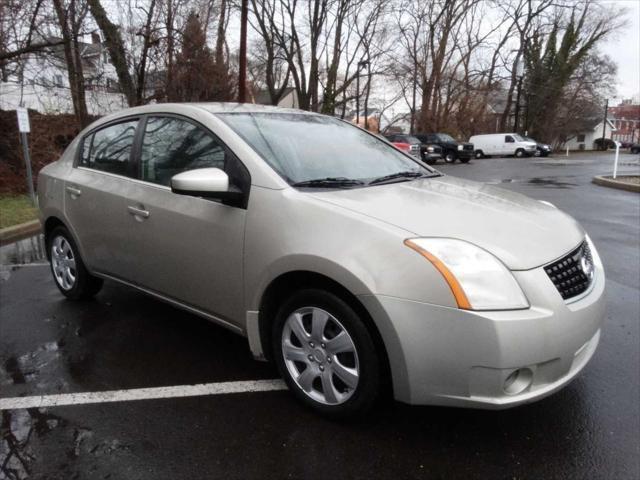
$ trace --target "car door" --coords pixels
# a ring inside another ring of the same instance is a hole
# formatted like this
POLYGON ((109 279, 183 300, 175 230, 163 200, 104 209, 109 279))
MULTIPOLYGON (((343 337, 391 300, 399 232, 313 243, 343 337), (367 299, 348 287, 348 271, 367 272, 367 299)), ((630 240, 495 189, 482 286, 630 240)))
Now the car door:
POLYGON ((248 195, 250 180, 248 171, 226 146, 214 135, 202 126, 182 117, 156 115, 145 118, 139 143, 138 167, 139 179, 129 192, 128 203, 132 250, 138 260, 130 275, 136 284, 189 306, 205 311, 231 323, 240 323, 243 316, 243 296, 242 263, 246 205, 231 205, 214 200, 172 193, 170 186, 171 177, 178 173, 199 168, 220 168, 227 172, 230 182, 248 195))
POLYGON ((505 135, 502 149, 501 153, 504 155, 513 155, 515 151, 515 140, 513 136, 511 135, 505 135))
POLYGON ((128 191, 132 181, 130 177, 135 174, 132 155, 135 134, 139 119, 129 118, 100 128, 88 134, 82 139, 78 157, 72 170, 65 182, 64 210, 71 229, 81 249, 83 258, 90 269, 96 271, 119 277, 123 276, 127 270, 127 265, 131 260, 128 250, 128 226, 126 210, 128 191))

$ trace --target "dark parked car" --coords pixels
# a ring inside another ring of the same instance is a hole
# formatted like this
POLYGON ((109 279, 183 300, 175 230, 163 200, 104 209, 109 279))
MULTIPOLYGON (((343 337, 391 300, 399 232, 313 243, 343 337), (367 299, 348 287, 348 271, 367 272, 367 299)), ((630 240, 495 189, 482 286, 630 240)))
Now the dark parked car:
POLYGON ((539 157, 546 157, 552 153, 552 149, 550 145, 542 143, 539 142, 529 137, 523 137, 525 140, 530 141, 536 143, 536 151, 534 155, 534 156, 539 157))
POLYGON ((459 142, 449 135, 445 133, 435 133, 433 134, 416 134, 415 136, 424 143, 438 145, 442 150, 442 155, 446 162, 451 163, 455 162, 456 159, 459 160, 463 163, 467 163, 472 157, 474 153, 474 146, 470 143, 459 142))
POLYGON ((633 144, 630 148, 630 153, 632 154, 636 154, 640 153, 640 143, 635 143, 637 144, 633 144))
POLYGON ((419 158, 426 163, 431 165, 437 162, 437 160, 443 157, 441 146, 431 144, 422 141, 415 136, 404 134, 391 134, 384 137, 398 148, 419 158))
POLYGON ((599 137, 595 140, 594 141, 594 147, 596 150, 605 151, 609 149, 613 149, 617 148, 615 143, 612 139, 599 137))

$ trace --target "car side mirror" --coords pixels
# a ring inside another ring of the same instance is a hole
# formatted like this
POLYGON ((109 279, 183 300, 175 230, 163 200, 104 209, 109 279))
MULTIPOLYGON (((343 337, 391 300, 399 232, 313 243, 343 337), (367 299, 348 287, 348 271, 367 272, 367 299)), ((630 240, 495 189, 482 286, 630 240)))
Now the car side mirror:
POLYGON ((170 183, 172 192, 177 194, 186 195, 224 200, 228 200, 234 202, 242 199, 243 195, 239 189, 229 184, 229 177, 224 171, 218 168, 201 168, 182 172, 173 176, 170 183))

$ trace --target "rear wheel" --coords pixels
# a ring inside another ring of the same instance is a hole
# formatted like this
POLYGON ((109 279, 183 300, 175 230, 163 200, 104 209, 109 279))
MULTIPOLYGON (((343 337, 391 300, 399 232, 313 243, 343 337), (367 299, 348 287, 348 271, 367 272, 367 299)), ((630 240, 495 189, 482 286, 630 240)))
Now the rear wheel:
POLYGON ((103 283, 102 279, 92 276, 87 270, 83 262, 73 238, 65 227, 59 226, 54 229, 48 237, 48 250, 50 257, 51 269, 56 285, 63 295, 70 299, 74 300, 92 297, 101 289, 103 283))
POLYGON ((374 404, 381 389, 381 377, 380 361, 372 338, 364 324, 353 309, 339 297, 326 291, 317 289, 305 289, 294 293, 278 312, 273 327, 273 352, 280 373, 295 396, 302 402, 323 415, 334 418, 358 417, 367 412, 374 404))
POLYGON ((484 157, 482 150, 476 150, 474 154, 474 155, 476 159, 480 159, 484 157))

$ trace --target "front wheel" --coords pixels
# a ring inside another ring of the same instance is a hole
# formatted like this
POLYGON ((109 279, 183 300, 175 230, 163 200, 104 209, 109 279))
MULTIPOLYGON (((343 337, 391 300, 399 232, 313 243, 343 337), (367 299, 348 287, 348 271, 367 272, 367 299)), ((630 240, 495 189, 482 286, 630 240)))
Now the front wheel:
POLYGON ((357 313, 339 297, 326 291, 317 289, 306 289, 295 292, 277 313, 272 333, 274 357, 280 373, 293 393, 299 400, 319 413, 332 418, 360 417, 373 406, 381 390, 381 371, 379 358, 372 337, 357 313))
POLYGON ((525 155, 525 153, 523 149, 517 149, 515 152, 515 157, 520 158, 524 157, 525 155))
POLYGON ((482 150, 476 150, 474 154, 475 158, 477 159, 481 159, 485 156, 484 155, 482 151, 482 150))
POLYGON ((88 272, 80 255, 77 247, 72 237, 69 232, 65 227, 59 226, 54 229, 48 237, 48 251, 50 258, 50 264, 52 273, 57 286, 61 293, 70 299, 76 300, 92 297, 102 288, 103 280, 93 276, 88 272))
POLYGON ((465 164, 469 163, 470 159, 471 158, 460 158, 459 161, 464 164, 465 164))
POLYGON ((447 152, 445 155, 444 159, 446 163, 454 163, 456 159, 456 155, 455 154, 451 152, 447 152))

